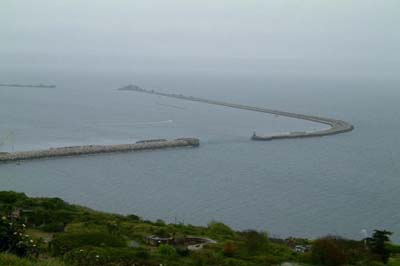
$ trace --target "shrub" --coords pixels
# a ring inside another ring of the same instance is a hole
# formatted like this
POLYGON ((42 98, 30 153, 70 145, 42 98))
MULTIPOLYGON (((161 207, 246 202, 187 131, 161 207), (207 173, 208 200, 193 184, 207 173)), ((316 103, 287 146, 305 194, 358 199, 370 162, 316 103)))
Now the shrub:
POLYGON ((199 266, 204 266, 219 265, 223 265, 223 258, 217 256, 216 253, 206 249, 204 249, 193 253, 191 256, 192 260, 193 258, 194 265, 199 266))
POLYGON ((248 231, 241 232, 241 238, 243 239, 244 247, 244 248, 248 254, 252 255, 265 251, 267 248, 269 243, 267 234, 263 232, 259 232, 252 230, 246 230, 248 231))
POLYGON ((71 250, 85 246, 104 247, 126 247, 126 243, 125 240, 118 236, 112 235, 106 233, 98 232, 86 232, 84 233, 64 233, 56 235, 54 239, 50 242, 51 250, 52 254, 56 256, 62 255, 71 250))
POLYGON ((41 230, 45 232, 53 232, 57 233, 64 232, 64 223, 49 223, 51 224, 47 224, 40 227, 41 230))
POLYGON ((390 254, 396 255, 394 254, 400 254, 400 245, 398 245, 391 243, 387 243, 385 244, 387 249, 389 250, 390 254))
POLYGON ((169 237, 171 236, 169 232, 164 228, 157 228, 154 233, 156 235, 160 237, 169 237))
POLYGON ((254 264, 249 264, 249 262, 231 258, 226 258, 221 265, 226 266, 247 266, 252 265, 254 264))
POLYGON ((19 222, 19 220, 13 219, 8 218, 10 217, 2 216, 0 219, 0 252, 8 252, 13 253, 20 257, 31 256, 37 256, 39 252, 38 246, 36 242, 32 240, 29 236, 25 234, 25 225, 19 222))
POLYGON ((311 257, 314 264, 322 265, 327 266, 336 266, 345 264, 347 260, 344 253, 338 245, 333 237, 327 237, 316 240, 313 244, 312 247, 312 252, 311 257))
POLYGON ((390 258, 387 265, 390 266, 400 266, 400 260, 399 258, 395 259, 397 258, 390 258))
POLYGON ((166 225, 165 221, 164 221, 161 219, 157 219, 155 223, 155 225, 160 226, 165 226, 166 225))
POLYGON ((182 257, 186 257, 190 255, 190 251, 187 247, 183 246, 180 246, 175 248, 178 255, 182 257))
POLYGON ((23 193, 19 193, 11 191, 0 191, 0 203, 7 204, 13 204, 17 202, 17 201, 21 201, 27 199, 27 196, 23 193))
POLYGON ((10 254, 0 254, 0 265, 15 266, 30 266, 31 264, 28 260, 22 259, 14 255, 10 254))
POLYGON ((130 221, 139 221, 142 219, 138 216, 133 214, 129 214, 131 215, 127 215, 126 218, 130 221))
POLYGON ((233 241, 229 241, 227 242, 226 242, 223 248, 223 254, 227 257, 233 257, 235 255, 237 248, 233 241))
POLYGON ((222 223, 218 222, 211 222, 208 226, 208 232, 210 236, 217 238, 229 238, 229 239, 234 237, 234 231, 226 225, 222 223))
POLYGON ((69 205, 61 199, 59 198, 42 198, 41 201, 42 201, 41 204, 42 207, 48 210, 58 210, 67 208, 69 205))
POLYGON ((1 254, 0 252, 0 265, 5 266, 65 266, 64 263, 54 259, 42 260, 32 260, 20 258, 14 255, 10 254, 1 254))
POLYGON ((163 244, 158 247, 158 253, 163 256, 168 257, 176 257, 177 254, 176 249, 169 245, 163 245, 163 244))
POLYGON ((141 263, 145 261, 149 256, 146 250, 141 249, 119 248, 114 248, 106 247, 108 248, 98 247, 80 247, 82 248, 75 249, 65 254, 64 257, 65 261, 73 265, 82 266, 82 265, 89 266, 112 266, 116 265, 121 266, 129 266, 141 263))

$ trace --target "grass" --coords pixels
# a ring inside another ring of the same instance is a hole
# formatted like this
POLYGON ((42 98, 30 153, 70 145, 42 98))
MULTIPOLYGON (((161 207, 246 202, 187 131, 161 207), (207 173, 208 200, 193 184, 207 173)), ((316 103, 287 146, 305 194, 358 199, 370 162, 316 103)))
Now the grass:
POLYGON ((0 265, 3 266, 67 266, 67 265, 60 261, 55 259, 51 259, 41 260, 40 261, 36 260, 24 259, 11 254, 8 254, 0 253, 0 265))
POLYGON ((26 234, 30 235, 32 238, 37 239, 44 239, 51 240, 54 234, 45 232, 35 229, 30 228, 26 230, 26 234))
POLYGON ((390 258, 388 264, 386 265, 391 266, 400 266, 400 258, 390 258))

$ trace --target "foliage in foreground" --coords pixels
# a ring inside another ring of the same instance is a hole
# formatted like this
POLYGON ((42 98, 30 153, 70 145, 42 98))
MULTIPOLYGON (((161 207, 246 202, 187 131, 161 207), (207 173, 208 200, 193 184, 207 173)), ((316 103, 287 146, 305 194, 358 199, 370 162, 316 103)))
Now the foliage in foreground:
POLYGON ((169 265, 205 266, 278 265, 287 261, 326 266, 351 265, 380 266, 387 262, 392 266, 399 265, 395 255, 400 252, 400 247, 389 242, 390 233, 386 231, 375 231, 374 235, 365 241, 355 241, 333 236, 326 237, 311 241, 303 239, 293 239, 289 241, 278 239, 270 239, 266 233, 252 230, 236 231, 219 222, 211 222, 207 227, 179 224, 167 224, 160 220, 155 222, 145 221, 133 214, 125 216, 99 212, 75 205, 71 205, 57 198, 29 198, 24 193, 8 192, 0 192, 0 265, 43 266, 50 265, 59 266, 92 266, 169 265), (217 243, 207 245, 195 251, 190 250, 184 240, 186 236, 198 236, 215 239, 217 243), (151 234, 167 238, 173 236, 175 243, 153 246, 144 240, 151 234), (304 253, 293 251, 296 244, 307 248, 304 253))
POLYGON ((62 262, 56 259, 37 260, 27 259, 21 258, 17 256, 12 254, 8 254, 0 253, 0 265, 3 266, 68 266, 62 262))

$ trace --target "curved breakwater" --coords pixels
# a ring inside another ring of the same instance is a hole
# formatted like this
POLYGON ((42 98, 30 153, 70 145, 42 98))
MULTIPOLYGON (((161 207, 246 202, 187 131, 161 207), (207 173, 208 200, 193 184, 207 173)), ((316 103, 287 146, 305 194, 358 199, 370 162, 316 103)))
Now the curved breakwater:
POLYGON ((0 153, 0 162, 4 162, 35 159, 66 156, 73 156, 91 154, 109 153, 118 152, 126 152, 146 150, 157 149, 163 149, 177 147, 197 147, 200 143, 199 139, 193 138, 178 138, 180 139, 168 140, 161 139, 153 140, 144 140, 131 144, 103 145, 94 145, 78 146, 53 148, 42 150, 25 151, 9 153, 0 153))
POLYGON ((292 132, 285 134, 281 134, 265 136, 261 136, 254 133, 251 139, 254 140, 263 140, 286 139, 296 138, 319 137, 353 131, 354 126, 344 121, 316 116, 293 113, 269 109, 265 108, 255 107, 225 102, 206 99, 178 94, 163 93, 152 90, 146 90, 134 85, 129 85, 118 89, 125 91, 133 91, 168 97, 173 98, 192 101, 222 106, 239 109, 260 112, 282 116, 310 121, 331 126, 329 128, 324 130, 309 132, 292 132))

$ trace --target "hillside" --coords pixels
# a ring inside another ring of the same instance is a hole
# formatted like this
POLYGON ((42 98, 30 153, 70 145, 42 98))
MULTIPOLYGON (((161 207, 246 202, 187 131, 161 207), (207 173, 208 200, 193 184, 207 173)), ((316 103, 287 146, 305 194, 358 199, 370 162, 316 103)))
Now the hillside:
MULTIPOLYGON (((31 198, 22 193, 3 191, 0 195, 0 211, 1 215, 0 232, 0 265, 25 265, 29 266, 60 265, 67 266, 80 265, 97 266, 118 265, 122 266, 137 265, 279 265, 285 262, 300 263, 314 265, 381 265, 385 260, 373 249, 372 245, 365 246, 363 241, 348 240, 337 237, 326 237, 312 241, 305 239, 273 239, 268 237, 267 233, 250 230, 244 231, 234 231, 223 223, 211 222, 205 227, 186 224, 167 224, 161 220, 147 221, 133 214, 127 215, 110 214, 75 205, 69 204, 58 198, 31 198)), ((385 250, 392 254, 389 264, 398 266, 396 258, 398 247, 385 241, 385 250)))

